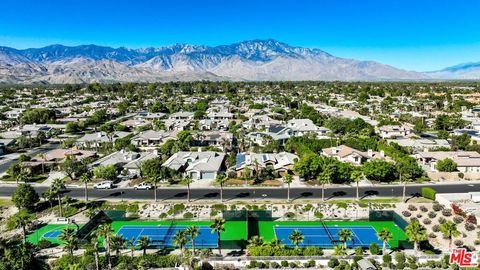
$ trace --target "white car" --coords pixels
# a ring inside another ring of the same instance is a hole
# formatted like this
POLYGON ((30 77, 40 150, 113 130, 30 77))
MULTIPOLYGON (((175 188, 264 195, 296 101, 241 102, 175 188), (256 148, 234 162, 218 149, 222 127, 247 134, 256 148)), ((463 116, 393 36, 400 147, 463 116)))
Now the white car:
POLYGON ((104 182, 100 182, 93 185, 93 188, 96 189, 112 189, 113 187, 113 182, 111 181, 102 181, 104 182))
POLYGON ((153 189, 153 186, 145 182, 139 184, 134 186, 134 189, 137 190, 148 190, 153 189))

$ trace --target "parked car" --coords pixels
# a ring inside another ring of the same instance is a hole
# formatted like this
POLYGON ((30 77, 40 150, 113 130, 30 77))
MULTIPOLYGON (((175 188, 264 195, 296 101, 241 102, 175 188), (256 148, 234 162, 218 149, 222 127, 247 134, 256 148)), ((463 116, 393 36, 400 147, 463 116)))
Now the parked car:
POLYGON ((153 186, 145 182, 139 184, 134 186, 134 189, 137 190, 148 190, 153 189, 153 186))
POLYGON ((102 181, 104 182, 100 182, 93 185, 93 188, 96 189, 111 189, 115 186, 113 186, 113 182, 111 181, 102 181))

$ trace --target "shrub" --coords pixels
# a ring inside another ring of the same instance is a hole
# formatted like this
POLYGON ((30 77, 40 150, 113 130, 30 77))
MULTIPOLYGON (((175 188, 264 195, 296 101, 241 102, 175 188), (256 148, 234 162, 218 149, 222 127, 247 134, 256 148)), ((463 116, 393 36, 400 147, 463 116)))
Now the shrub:
POLYGON ((313 247, 307 247, 302 250, 302 255, 305 256, 322 256, 324 254, 323 249, 317 247, 313 247))
POLYGON ((410 217, 411 216, 411 212, 405 210, 405 211, 402 212, 402 215, 405 217, 410 217))
POLYGON ((464 244, 462 240, 457 239, 457 240, 454 241, 454 245, 458 247, 463 246, 463 244, 464 244))
POLYGON ((340 264, 339 260, 336 258, 332 258, 328 261, 328 265, 330 268, 334 268, 340 264))
POLYGON ((436 196, 436 190, 432 188, 428 187, 425 187, 421 189, 421 193, 422 197, 427 198, 425 199, 435 200, 436 196))
POLYGON ((467 231, 471 231, 475 230, 476 227, 477 226, 471 223, 467 222, 466 224, 465 222, 465 228, 467 231))
POLYGON ((459 178, 463 179, 464 177, 464 173, 460 172, 459 171, 458 176, 459 178))
POLYGON ((392 260, 392 256, 389 254, 384 254, 382 257, 384 267, 385 266, 389 266, 391 264, 392 260))
POLYGON ((420 219, 424 216, 423 215, 419 213, 419 214, 416 215, 417 218, 420 219))
POLYGON ((438 222, 440 224, 444 224, 447 220, 443 217, 439 217, 438 222))
POLYGON ((282 261, 280 262, 282 263, 280 263, 282 267, 286 268, 287 267, 289 266, 288 261, 284 261, 286 260, 282 261))
POLYGON ((323 213, 320 212, 320 211, 316 211, 315 210, 314 215, 317 219, 323 219, 324 216, 323 213))
POLYGON ((460 216, 455 216, 454 215, 453 220, 456 224, 459 224, 463 222, 465 220, 460 216))
POLYGON ((282 266, 278 263, 274 261, 270 263, 270 267, 276 269, 281 267, 282 266))
POLYGON ((247 268, 257 268, 257 264, 258 264, 256 260, 251 260, 249 264, 248 266, 247 264, 247 268))
POLYGON ((420 205, 420 210, 423 212, 428 212, 428 208, 422 205, 421 207, 420 205))
POLYGON ((445 158, 445 159, 437 161, 436 167, 438 171, 443 172, 452 172, 456 170, 457 168, 457 163, 455 163, 452 159, 448 158, 445 158))
POLYGON ((438 236, 434 233, 431 233, 427 235, 429 236, 427 237, 431 238, 435 238, 438 236))
POLYGON ((408 210, 413 211, 417 211, 418 209, 415 205, 411 205, 411 204, 408 206, 408 210))
POLYGON ((286 214, 285 212, 285 217, 289 218, 290 219, 294 218, 295 217, 295 213, 291 212, 287 212, 286 214))
POLYGON ((453 203, 452 202, 451 206, 453 210, 453 212, 457 215, 462 216, 466 216, 466 214, 460 207, 453 203))
POLYGON ((442 215, 446 217, 452 216, 452 210, 450 209, 443 209, 442 211, 442 215))
POLYGON ((310 260, 305 263, 304 262, 304 267, 308 268, 313 267, 317 266, 316 265, 315 261, 311 259, 312 260, 310 260))
POLYGON ((38 246, 40 249, 44 249, 49 248, 53 246, 52 242, 48 241, 50 240, 44 239, 42 239, 38 241, 38 246))
POLYGON ((380 247, 375 243, 371 243, 369 247, 369 250, 372 255, 378 255, 380 252, 380 247))
POLYGON ((466 222, 473 224, 477 225, 475 224, 477 224, 477 220, 475 215, 468 215, 467 220, 466 218, 466 222))
POLYGON ((267 264, 264 262, 257 262, 257 268, 264 269, 262 268, 267 268, 267 264))
POLYGON ((437 203, 434 203, 432 207, 435 212, 438 212, 442 210, 443 208, 443 206, 437 203))
POLYGON ((298 266, 296 262, 289 262, 288 265, 290 268, 296 268, 298 266))
POLYGON ((428 213, 428 217, 430 218, 434 218, 438 215, 434 212, 432 211, 428 213))
POLYGON ((480 239, 476 239, 474 242, 475 245, 480 245, 480 239))
POLYGON ((435 232, 439 232, 440 230, 440 226, 436 224, 432 226, 432 231, 435 232))
POLYGON ((191 212, 187 212, 183 214, 183 218, 188 219, 192 219, 193 218, 193 214, 191 212))
POLYGON ((427 218, 426 217, 423 221, 424 224, 427 225, 431 224, 432 220, 431 222, 431 219, 427 218))
POLYGON ((355 255, 363 255, 363 253, 364 253, 362 248, 361 247, 357 247, 356 249, 355 247, 355 255))

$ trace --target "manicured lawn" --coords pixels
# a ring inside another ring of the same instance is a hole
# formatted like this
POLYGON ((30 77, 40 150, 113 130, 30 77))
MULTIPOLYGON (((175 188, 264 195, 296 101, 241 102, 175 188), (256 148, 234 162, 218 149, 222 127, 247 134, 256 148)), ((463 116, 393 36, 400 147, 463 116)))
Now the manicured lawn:
MULTIPOLYGON (((407 237, 401 228, 397 227, 393 221, 325 221, 325 226, 369 226, 373 227, 377 232, 384 228, 388 228, 393 234, 393 239, 388 243, 390 247, 394 248, 398 247, 398 240, 407 240, 407 237)), ((274 226, 322 226, 321 221, 259 221, 259 233, 265 241, 270 241, 275 238, 274 226)))

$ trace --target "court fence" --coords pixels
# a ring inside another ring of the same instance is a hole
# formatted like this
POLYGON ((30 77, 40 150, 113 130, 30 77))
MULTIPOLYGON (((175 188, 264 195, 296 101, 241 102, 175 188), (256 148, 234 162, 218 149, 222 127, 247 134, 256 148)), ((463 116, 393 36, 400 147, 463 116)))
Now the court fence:
MULTIPOLYGON (((404 232, 409 223, 400 216, 399 214, 392 210, 371 210, 369 213, 369 221, 392 221, 400 228, 401 228, 404 232)), ((410 241, 406 240, 399 240, 398 242, 399 248, 406 249, 412 249, 413 245, 410 241)))

